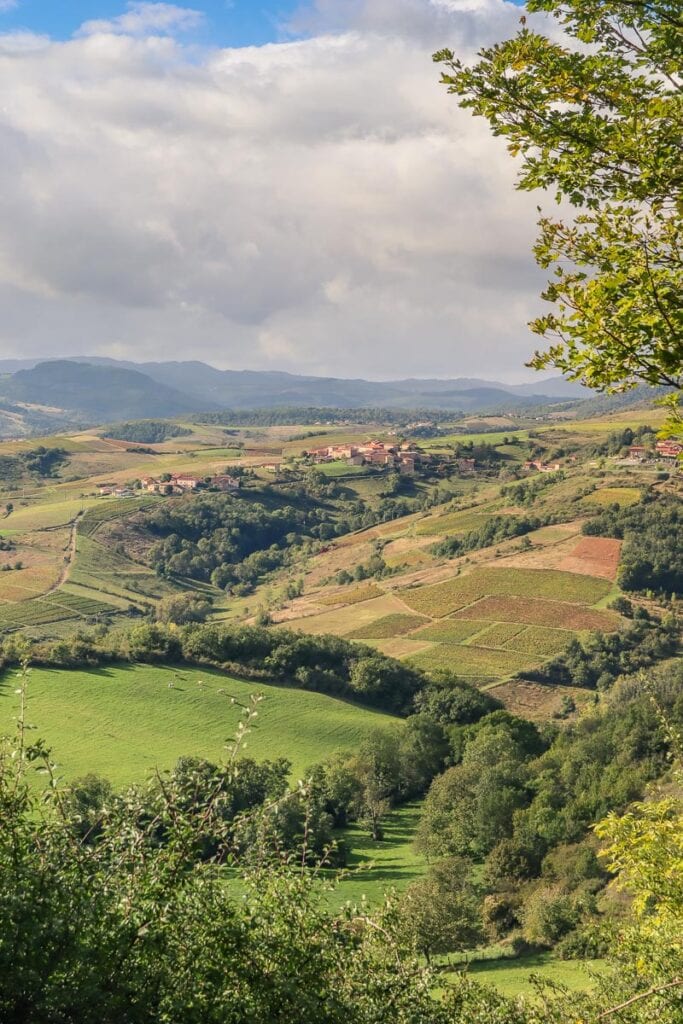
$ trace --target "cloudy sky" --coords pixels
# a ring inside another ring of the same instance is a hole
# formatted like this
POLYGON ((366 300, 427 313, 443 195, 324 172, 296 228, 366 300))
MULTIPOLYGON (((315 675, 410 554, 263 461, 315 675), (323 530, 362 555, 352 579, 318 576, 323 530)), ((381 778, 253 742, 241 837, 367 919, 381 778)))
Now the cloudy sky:
POLYGON ((542 279, 530 256, 538 198, 513 191, 515 169, 502 144, 440 87, 430 53, 446 44, 463 56, 516 30, 520 8, 502 0, 195 0, 189 5, 118 0, 0 0, 0 357, 96 354, 138 359, 199 358, 220 366, 379 378, 477 375, 517 382, 533 375, 522 366, 535 344, 525 324, 538 308, 542 279))

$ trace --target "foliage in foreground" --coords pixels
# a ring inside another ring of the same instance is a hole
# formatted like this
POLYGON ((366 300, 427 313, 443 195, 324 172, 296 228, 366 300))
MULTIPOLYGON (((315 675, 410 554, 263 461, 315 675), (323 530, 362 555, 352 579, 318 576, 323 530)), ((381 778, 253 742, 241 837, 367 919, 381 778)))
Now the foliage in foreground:
POLYGON ((434 56, 449 67, 442 80, 465 106, 488 121, 494 134, 506 137, 511 155, 521 157, 520 189, 551 191, 578 211, 570 222, 542 215, 535 253, 539 265, 553 272, 543 297, 553 305, 553 311, 532 321, 531 328, 552 343, 531 362, 537 368, 553 366, 599 390, 624 390, 640 382, 681 390, 683 359, 683 283, 680 158, 683 22, 679 0, 530 0, 530 26, 524 16, 517 36, 481 51, 478 62, 468 68, 448 50, 434 56), (547 14, 556 24, 534 20, 535 13, 547 14))
MULTIPOLYGON (((675 1024, 683 1012, 683 812, 675 799, 638 807, 624 818, 607 820, 600 831, 612 867, 620 872, 620 882, 634 897, 634 920, 611 940, 620 970, 602 982, 597 994, 581 996, 546 993, 539 1005, 516 1005, 465 981, 439 1001, 431 997, 432 976, 418 965, 408 930, 390 904, 375 919, 353 907, 333 916, 323 909, 314 875, 306 866, 307 836, 303 835, 302 854, 273 862, 264 843, 262 861, 243 876, 244 895, 234 899, 225 884, 223 858, 199 859, 207 832, 213 836, 222 826, 220 791, 206 797, 203 814, 186 814, 186 788, 179 791, 172 777, 156 778, 159 799, 152 815, 132 789, 102 825, 96 842, 82 842, 65 813, 65 798, 48 753, 40 742, 28 743, 24 680, 17 742, 5 742, 0 755, 0 1019, 39 1024, 152 1024, 244 1024, 376 1024, 388 1020, 402 1024, 565 1024, 608 1018, 619 1009, 622 1022, 675 1024), (47 785, 42 799, 29 779, 36 767, 46 773, 47 785)), ((240 735, 223 769, 238 776, 240 735)), ((260 819, 246 812, 244 827, 258 833, 260 819)))

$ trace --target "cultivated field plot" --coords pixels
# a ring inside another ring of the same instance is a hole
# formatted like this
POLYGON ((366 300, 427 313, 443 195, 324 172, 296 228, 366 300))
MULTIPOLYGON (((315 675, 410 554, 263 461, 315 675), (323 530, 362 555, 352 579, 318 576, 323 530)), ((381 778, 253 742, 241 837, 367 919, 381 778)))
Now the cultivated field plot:
POLYGON ((79 532, 84 536, 91 536, 103 522, 115 519, 127 514, 144 509, 158 503, 161 499, 154 497, 142 497, 140 498, 102 499, 102 504, 94 508, 89 509, 83 517, 79 526, 79 532))
MULTIPOLYGON (((489 568, 485 567, 463 576, 425 587, 396 591, 397 595, 414 611, 434 617, 442 617, 463 608, 488 595, 524 597, 530 594, 539 599, 561 601, 580 604, 593 604, 607 595, 611 589, 610 583, 602 579, 555 570, 535 569, 489 568)), ((477 618, 491 618, 477 614, 477 618)))
POLYGON ((62 609, 77 616, 88 617, 101 615, 110 613, 115 610, 112 605, 98 599, 64 589, 60 589, 42 599, 43 603, 55 608, 62 609))
POLYGON ((35 625, 45 625, 69 620, 94 619, 120 612, 121 608, 100 600, 94 596, 61 589, 51 594, 38 598, 10 604, 0 604, 0 632, 25 627, 29 628, 35 625))
POLYGON ((620 487, 616 486, 602 488, 587 496, 584 500, 584 504, 605 507, 616 503, 623 507, 637 503, 640 499, 641 495, 641 489, 634 487, 620 487))
POLYGON ((457 675, 482 683, 493 682, 499 679, 507 678, 540 662, 541 657, 527 656, 511 651, 479 647, 472 645, 436 644, 431 648, 409 657, 411 664, 428 672, 443 669, 451 671, 457 675))
POLYGON ((380 596, 384 593, 381 588, 373 584, 367 584, 361 586, 348 589, 319 599, 318 603, 324 605, 350 605, 367 601, 380 596))
MULTIPOLYGON (((330 611, 288 619, 280 618, 277 624, 279 627, 316 635, 328 633, 345 636, 352 631, 396 613, 406 614, 405 605, 391 594, 384 594, 369 601, 338 607, 330 611)), ((301 605, 298 610, 304 610, 301 605)))
MULTIPOLYGON (((524 654, 547 656, 551 656, 563 650, 574 636, 573 632, 567 629, 538 626, 528 626, 505 642, 502 646, 509 650, 524 654)), ((485 640, 479 640, 486 646, 485 640)))
POLYGON ((481 631, 486 623, 449 619, 442 619, 416 631, 414 635, 415 639, 433 642, 451 644, 459 644, 481 631))
POLYGON ((395 593, 408 607, 420 614, 435 618, 445 616, 478 600, 487 592, 475 573, 459 577, 429 586, 397 589, 395 593))
POLYGON ((402 636, 417 629, 429 621, 424 616, 396 613, 380 618, 366 625, 359 627, 346 635, 346 639, 382 639, 402 636))
POLYGON ((528 627, 520 623, 512 623, 498 622, 492 625, 482 620, 471 620, 472 627, 477 630, 477 644, 484 647, 505 648, 508 644, 512 640, 528 627))
POLYGON ((492 512, 476 512, 468 510, 448 513, 438 516, 431 516, 426 519, 416 528, 415 533, 419 536, 461 535, 476 530, 486 525, 492 517, 492 512))
POLYGON ((455 613, 455 617, 467 619, 487 619, 498 622, 522 623, 552 627, 560 627, 567 630, 602 630, 607 632, 617 630, 620 621, 619 617, 613 613, 558 601, 551 601, 532 598, 508 597, 484 597, 470 606, 455 613))
MULTIPOLYGON (((376 728, 401 725, 398 719, 320 694, 238 680, 214 670, 177 670, 165 666, 125 666, 83 671, 33 669, 30 681, 31 722, 38 727, 35 735, 45 739, 53 749, 60 771, 68 780, 92 771, 109 778, 116 787, 143 780, 157 767, 170 769, 179 757, 187 755, 217 760, 225 756, 225 743, 231 741, 239 720, 239 709, 229 703, 231 696, 244 703, 256 691, 266 696, 244 753, 259 760, 285 757, 293 761, 293 777, 302 777, 308 767, 337 750, 356 750, 366 735, 376 728)), ((13 729, 18 701, 15 673, 11 672, 0 678, 0 733, 13 729)))
POLYGON ((622 542, 617 539, 586 536, 581 539, 566 558, 560 562, 560 568, 566 571, 602 577, 612 581, 616 579, 621 550, 622 542))

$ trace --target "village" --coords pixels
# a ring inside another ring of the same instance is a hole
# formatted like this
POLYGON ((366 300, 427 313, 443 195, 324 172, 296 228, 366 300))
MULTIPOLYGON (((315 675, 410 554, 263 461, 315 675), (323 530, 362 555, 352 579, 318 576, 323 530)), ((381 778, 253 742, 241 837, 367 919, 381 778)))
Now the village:
POLYGON ((205 489, 216 490, 224 492, 234 492, 240 488, 240 480, 236 477, 226 474, 209 477, 201 477, 185 473, 177 474, 163 474, 158 478, 147 476, 142 477, 131 485, 125 485, 121 486, 109 483, 103 483, 98 486, 98 491, 101 496, 112 495, 118 497, 133 497, 144 493, 165 495, 182 494, 205 489))
MULTIPOLYGON (((348 465, 369 466, 394 470, 405 476, 414 476, 417 468, 432 464, 435 460, 435 455, 425 452, 413 443, 392 444, 376 440, 371 440, 364 444, 347 444, 333 445, 309 450, 303 454, 314 464, 321 464, 344 460, 348 465)), ((471 458, 463 458, 456 461, 460 472, 473 472, 475 468, 475 460, 471 458)))
POLYGON ((673 440, 660 440, 655 442, 654 447, 650 448, 642 445, 632 445, 628 451, 628 461, 635 462, 642 462, 652 459, 675 460, 679 459, 683 453, 683 444, 673 440))

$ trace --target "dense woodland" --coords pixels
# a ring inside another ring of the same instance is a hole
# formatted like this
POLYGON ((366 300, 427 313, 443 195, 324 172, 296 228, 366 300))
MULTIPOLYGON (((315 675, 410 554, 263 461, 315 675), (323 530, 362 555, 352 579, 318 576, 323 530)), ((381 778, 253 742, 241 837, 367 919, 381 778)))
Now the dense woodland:
POLYGON ((169 439, 192 435, 192 430, 167 420, 136 420, 136 421, 111 424, 103 435, 121 440, 145 444, 160 443, 169 439))
POLYGON ((48 478, 55 476, 60 467, 68 461, 68 452, 60 447, 48 447, 41 445, 28 450, 21 452, 14 456, 0 455, 0 479, 10 481, 18 479, 27 474, 35 477, 48 478))

